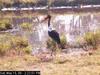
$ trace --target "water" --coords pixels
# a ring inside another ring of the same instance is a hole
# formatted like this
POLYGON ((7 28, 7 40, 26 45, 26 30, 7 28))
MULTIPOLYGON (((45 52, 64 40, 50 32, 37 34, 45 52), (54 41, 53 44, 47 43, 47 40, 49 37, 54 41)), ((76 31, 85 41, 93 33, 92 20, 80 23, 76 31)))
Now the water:
MULTIPOLYGON (((63 34, 65 35, 68 42, 68 43, 73 44, 75 44, 77 37, 84 35, 85 33, 91 31, 95 31, 95 30, 100 28, 100 14, 84 14, 86 15, 82 14, 77 15, 75 14, 63 14, 65 15, 59 14, 61 15, 53 15, 51 21, 52 28, 53 26, 60 35, 63 34)), ((18 18, 14 17, 16 18, 12 18, 13 29, 8 31, 9 32, 13 34, 19 33, 20 35, 25 36, 27 37, 29 42, 32 46, 34 50, 41 48, 47 47, 46 46, 46 40, 47 40, 49 36, 48 35, 48 27, 47 22, 39 23, 37 19, 34 18, 34 16, 30 18, 26 17, 18 18), (23 30, 20 26, 21 22, 22 24, 23 22, 27 22, 32 24, 33 26, 32 25, 32 30, 30 31, 23 30)), ((40 21, 46 16, 42 15, 37 15, 37 17, 38 17, 40 21)))

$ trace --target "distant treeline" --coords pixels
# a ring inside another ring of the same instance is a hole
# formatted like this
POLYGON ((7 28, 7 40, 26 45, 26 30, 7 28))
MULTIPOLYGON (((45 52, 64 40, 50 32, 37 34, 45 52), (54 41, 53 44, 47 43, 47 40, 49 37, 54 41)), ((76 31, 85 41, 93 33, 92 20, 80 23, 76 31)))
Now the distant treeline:
POLYGON ((47 6, 48 5, 56 7, 57 6, 73 6, 86 5, 95 5, 93 4, 97 5, 100 4, 100 0, 0 0, 0 8, 9 7, 21 7, 19 8, 26 7, 34 7, 47 6))

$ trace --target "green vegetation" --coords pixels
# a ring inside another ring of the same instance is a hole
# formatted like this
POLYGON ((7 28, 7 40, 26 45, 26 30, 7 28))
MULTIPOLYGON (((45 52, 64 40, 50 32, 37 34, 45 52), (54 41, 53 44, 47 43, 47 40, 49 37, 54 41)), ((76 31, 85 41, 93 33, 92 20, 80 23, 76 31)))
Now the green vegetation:
POLYGON ((63 36, 62 34, 60 38, 61 40, 61 44, 62 48, 66 48, 67 42, 66 36, 63 34, 63 36))
POLYGON ((4 34, 0 35, 0 55, 2 55, 3 53, 3 55, 8 52, 14 50, 17 52, 18 52, 29 53, 27 54, 31 53, 31 47, 28 43, 28 42, 27 38, 19 36, 15 36, 8 34, 4 34))
POLYGON ((78 36, 76 40, 77 47, 82 48, 85 50, 87 50, 86 47, 87 45, 85 40, 83 36, 78 36))
POLYGON ((26 46, 28 47, 23 48, 23 51, 28 54, 31 54, 32 50, 31 52, 32 47, 30 46, 26 46))
POLYGON ((21 48, 29 46, 28 45, 28 40, 24 37, 16 36, 12 36, 11 41, 15 48, 16 47, 20 47, 21 48))
POLYGON ((0 8, 4 7, 8 7, 6 6, 11 7, 9 6, 13 5, 13 0, 0 0, 0 8))
POLYGON ((26 30, 31 30, 32 26, 32 24, 28 23, 23 23, 22 22, 21 27, 26 30))
POLYGON ((0 55, 4 55, 9 49, 10 51, 11 45, 9 42, 3 42, 1 43, 0 41, 0 55))
POLYGON ((98 30, 94 32, 87 32, 84 36, 80 37, 77 38, 77 44, 78 44, 82 47, 84 48, 85 46, 85 48, 90 46, 94 47, 92 48, 95 49, 99 46, 100 42, 100 31, 98 30))
POLYGON ((19 0, 19 2, 24 3, 35 3, 39 0, 19 0))
POLYGON ((84 38, 87 44, 87 45, 91 45, 94 49, 97 48, 98 42, 100 42, 100 32, 99 31, 94 33, 93 32, 89 32, 85 34, 84 38))
POLYGON ((12 27, 12 26, 9 20, 5 19, 6 20, 0 20, 0 31, 7 30, 7 29, 11 29, 12 27))

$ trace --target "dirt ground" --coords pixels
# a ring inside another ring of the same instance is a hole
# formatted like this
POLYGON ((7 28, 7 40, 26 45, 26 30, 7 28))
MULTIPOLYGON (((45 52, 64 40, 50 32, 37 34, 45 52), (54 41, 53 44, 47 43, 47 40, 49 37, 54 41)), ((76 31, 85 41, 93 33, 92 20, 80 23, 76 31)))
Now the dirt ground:
POLYGON ((41 56, 25 55, 21 56, 15 55, 17 56, 8 56, 10 57, 5 56, 0 58, 0 70, 3 71, 1 70, 5 71, 7 70, 14 71, 18 70, 19 72, 19 70, 24 71, 40 71, 41 73, 41 75, 100 75, 100 48, 99 49, 91 52, 77 53, 65 54, 67 53, 57 53, 56 56, 50 57, 50 55, 49 54, 45 55, 42 54, 41 56))

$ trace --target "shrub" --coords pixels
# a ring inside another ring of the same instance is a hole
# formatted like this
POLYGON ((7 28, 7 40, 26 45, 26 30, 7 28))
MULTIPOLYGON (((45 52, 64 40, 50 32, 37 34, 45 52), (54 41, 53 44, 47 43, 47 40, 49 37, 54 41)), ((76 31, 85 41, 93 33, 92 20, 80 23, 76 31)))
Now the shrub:
POLYGON ((17 36, 13 36, 11 40, 12 44, 12 48, 16 49, 18 51, 29 54, 31 53, 31 49, 32 49, 30 45, 29 46, 28 41, 26 37, 17 36))
POLYGON ((14 47, 18 47, 22 48, 23 47, 27 47, 28 45, 28 40, 24 37, 17 36, 13 36, 11 39, 11 41, 14 47))
POLYGON ((0 43, 0 55, 4 55, 6 51, 3 46, 4 45, 0 43))
POLYGON ((64 34, 60 37, 61 43, 62 48, 66 48, 67 43, 66 36, 64 34))
POLYGON ((4 55, 7 51, 11 49, 11 45, 10 42, 4 42, 0 43, 0 55, 4 55))
POLYGON ((1 32, 2 30, 6 30, 5 24, 0 24, 0 28, 1 32))
POLYGON ((84 36, 78 36, 76 39, 76 47, 80 48, 84 48, 82 49, 87 50, 87 43, 84 38, 84 36))
POLYGON ((12 26, 9 20, 1 20, 0 23, 0 29, 1 31, 5 30, 13 28, 12 27, 12 26))
POLYGON ((96 38, 94 34, 95 33, 89 32, 85 34, 84 38, 88 46, 89 45, 90 45, 94 48, 96 48, 96 38))
POLYGON ((22 23, 21 26, 23 29, 31 29, 32 28, 32 24, 28 23, 22 23))
POLYGON ((2 34, 4 35, 0 35, 0 55, 3 55, 9 51, 14 50, 17 52, 22 52, 24 54, 25 53, 29 53, 27 54, 31 53, 31 49, 32 49, 30 45, 29 46, 27 38, 19 36, 15 36, 7 34, 2 34))
POLYGON ((12 29, 12 25, 8 23, 9 24, 5 24, 6 29, 12 29))
POLYGON ((99 45, 100 43, 100 30, 97 30, 95 33, 94 37, 95 35, 95 38, 96 44, 99 45))
POLYGON ((84 39, 86 42, 88 46, 92 46, 94 49, 97 48, 97 47, 100 43, 100 31, 95 31, 97 32, 88 32, 84 35, 84 39))
POLYGON ((30 46, 26 46, 28 47, 23 48, 23 51, 28 54, 29 54, 33 51, 31 49, 33 48, 30 46))

